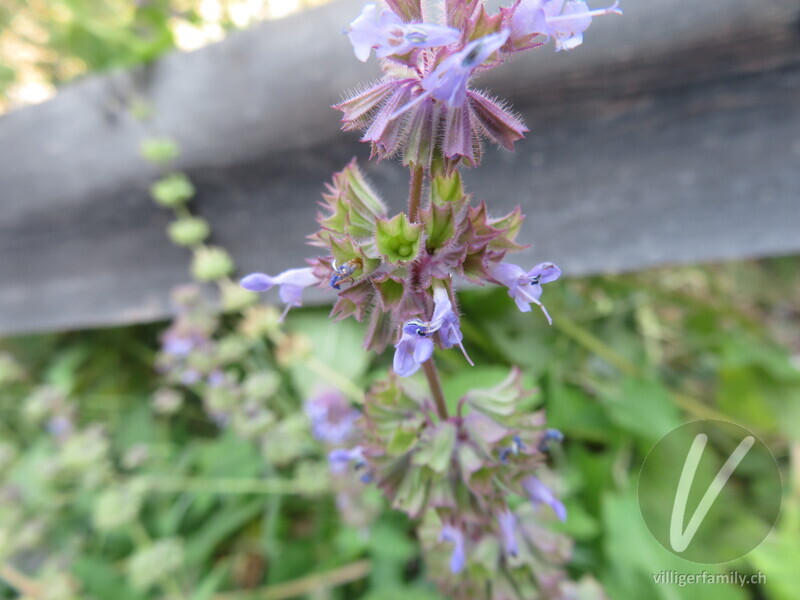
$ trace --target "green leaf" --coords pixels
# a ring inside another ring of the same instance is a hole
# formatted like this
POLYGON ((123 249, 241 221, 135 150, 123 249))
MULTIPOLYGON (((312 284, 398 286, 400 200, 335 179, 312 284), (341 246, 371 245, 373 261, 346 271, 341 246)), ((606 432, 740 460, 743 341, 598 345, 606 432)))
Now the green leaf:
POLYGON ((113 598, 117 600, 143 600, 145 595, 131 588, 123 577, 119 573, 118 569, 114 564, 107 562, 101 558, 86 554, 77 556, 72 566, 74 573, 78 577, 89 596, 100 598, 113 598))
MULTIPOLYGON (((647 598, 657 600, 706 600, 708 596, 708 585, 688 585, 684 587, 655 583, 653 576, 666 570, 673 570, 679 573, 726 572, 730 570, 729 566, 705 565, 689 562, 674 555, 659 545, 649 532, 640 516, 635 493, 628 491, 606 494, 603 507, 603 517, 605 537, 605 554, 610 562, 609 569, 604 581, 609 598, 647 598)), ((745 600, 746 596, 740 587, 722 585, 714 585, 713 596, 715 600, 745 600)))
POLYGON ((628 378, 624 380, 621 388, 613 387, 603 392, 603 404, 610 419, 620 427, 634 434, 639 435, 648 440, 655 440, 682 424, 681 414, 669 392, 656 380, 651 379, 628 378))
POLYGON ((444 473, 450 465, 455 444, 457 431, 455 425, 445 421, 432 430, 427 430, 420 441, 417 452, 415 453, 412 461, 415 465, 426 466, 438 473, 444 473))
POLYGON ((264 509, 265 503, 263 498, 258 498, 242 505, 239 500, 228 499, 223 509, 215 512, 213 517, 187 537, 185 560, 187 565, 198 566, 208 560, 220 544, 258 516, 264 509))
POLYGON ((388 454, 397 455, 406 453, 414 444, 418 438, 416 431, 412 430, 397 429, 391 438, 387 447, 388 454))
POLYGON ((399 486, 395 497, 392 504, 394 508, 405 512, 413 518, 417 516, 426 505, 426 503, 430 481, 421 468, 413 468, 407 470, 405 475, 399 486))
POLYGON ((311 353, 317 359, 316 367, 325 368, 323 373, 305 360, 291 366, 292 381, 304 399, 309 397, 321 383, 339 388, 339 378, 351 383, 358 382, 365 373, 371 357, 363 350, 362 346, 365 330, 363 326, 351 320, 342 321, 332 326, 327 311, 307 310, 290 313, 288 319, 292 332, 305 336, 311 343, 311 353))
POLYGON ((508 376, 502 382, 490 389, 470 390, 464 397, 466 403, 481 411, 502 416, 509 416, 516 412, 521 401, 530 396, 532 392, 524 389, 522 385, 522 374, 519 369, 513 368, 508 376))

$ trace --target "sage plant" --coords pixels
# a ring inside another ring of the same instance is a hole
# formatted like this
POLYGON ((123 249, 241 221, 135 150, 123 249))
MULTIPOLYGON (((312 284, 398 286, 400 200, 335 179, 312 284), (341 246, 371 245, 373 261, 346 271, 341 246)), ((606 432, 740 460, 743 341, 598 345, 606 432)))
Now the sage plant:
MULTIPOLYGON (((547 429, 543 412, 525 413, 519 406, 528 395, 518 368, 495 388, 473 390, 460 398, 445 398, 435 363, 436 350, 458 347, 467 363, 472 364, 461 330, 456 287, 462 281, 504 286, 520 311, 529 312, 534 304, 551 320, 542 302, 543 286, 558 279, 562 271, 550 261, 523 267, 508 261, 506 256, 525 247, 517 239, 524 217, 519 207, 504 216, 492 216, 486 202, 475 202, 464 189, 459 169, 479 166, 484 141, 512 150, 528 129, 505 103, 472 86, 475 76, 497 66, 513 54, 553 43, 557 52, 578 47, 594 16, 620 12, 616 5, 593 11, 582 0, 519 0, 491 15, 481 0, 446 0, 438 7, 418 0, 387 0, 387 7, 369 3, 346 30, 358 60, 367 61, 374 49, 384 77, 333 107, 341 111, 344 131, 360 130, 375 159, 398 158, 410 171, 407 211, 392 215, 354 161, 332 177, 317 217, 319 229, 309 240, 321 252, 306 265, 273 276, 256 272, 241 279, 243 288, 261 293, 277 286, 287 310, 302 303, 303 290, 314 285, 336 295, 331 317, 369 322, 364 347, 378 353, 394 345, 393 370, 366 394, 360 428, 345 407, 348 446, 332 449, 329 456, 333 473, 351 472, 365 485, 377 485, 394 507, 417 519, 429 574, 450 598, 501 600, 574 597, 578 590, 587 597, 602 597, 602 590, 593 582, 568 582, 563 567, 569 556, 569 541, 542 526, 549 519, 566 520, 566 510, 552 487, 545 465, 549 445, 561 437, 557 431, 547 429), (428 386, 410 377, 421 370, 428 386)), ((323 422, 329 413, 327 403, 314 424, 319 431, 341 431, 323 422)))

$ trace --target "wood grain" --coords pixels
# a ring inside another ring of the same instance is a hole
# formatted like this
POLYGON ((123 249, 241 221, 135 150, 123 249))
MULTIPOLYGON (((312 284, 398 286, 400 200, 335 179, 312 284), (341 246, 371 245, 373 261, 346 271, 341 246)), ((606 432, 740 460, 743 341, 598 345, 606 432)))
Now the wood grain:
MULTIPOLYGON (((167 243, 168 214, 154 206, 146 194, 156 171, 138 157, 138 144, 148 133, 171 135, 183 146, 179 163, 198 185, 197 210, 213 223, 215 241, 229 248, 244 272, 256 269, 270 272, 299 264, 310 252, 302 238, 314 229, 315 202, 328 176, 355 155, 366 159, 367 151, 354 135, 338 132, 338 113, 328 108, 346 91, 377 75, 376 64, 357 62, 341 29, 360 9, 360 2, 346 0, 235 34, 218 44, 189 54, 174 53, 140 70, 86 79, 64 88, 54 100, 0 117, 0 333, 10 334, 155 320, 168 315, 168 289, 187 279, 188 253, 167 243), (153 105, 154 117, 143 125, 125 107, 138 97, 153 105)), ((514 154, 489 149, 481 169, 467 174, 469 189, 499 212, 520 202, 528 215, 522 236, 536 245, 518 257, 523 265, 544 259, 558 261, 568 275, 641 269, 652 265, 714 261, 798 252, 800 248, 800 44, 797 3, 787 0, 652 0, 624 3, 625 17, 598 19, 586 34, 585 46, 569 53, 536 50, 484 76, 477 84, 512 102, 532 131, 514 154)), ((401 206, 408 175, 389 162, 365 168, 392 206, 401 206)))

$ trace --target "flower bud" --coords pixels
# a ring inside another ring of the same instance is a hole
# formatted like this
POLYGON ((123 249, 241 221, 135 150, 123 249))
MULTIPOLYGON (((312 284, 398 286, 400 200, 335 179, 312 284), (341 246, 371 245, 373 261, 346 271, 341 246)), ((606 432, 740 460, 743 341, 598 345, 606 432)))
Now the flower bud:
POLYGON ((155 392, 152 398, 153 408, 157 414, 168 415, 175 414, 181 408, 183 401, 183 397, 181 393, 176 390, 169 388, 161 388, 155 392))
POLYGON ((175 208, 182 205, 188 201, 195 193, 194 187, 187 177, 181 173, 173 173, 155 182, 151 187, 151 194, 154 200, 159 204, 168 208, 175 208))
POLYGON ((200 247, 195 252, 192 267, 192 274, 195 279, 202 282, 212 281, 223 277, 229 274, 233 269, 233 264, 232 260, 226 251, 218 247, 200 247))
POLYGON ((150 138, 143 141, 140 148, 140 152, 145 159, 151 162, 160 164, 167 163, 177 158, 180 152, 179 148, 175 142, 168 138, 165 137, 161 138, 150 138))
POLYGON ((258 299, 258 295, 241 287, 238 283, 226 280, 223 280, 220 286, 222 298, 222 304, 224 312, 238 312, 255 303, 258 299))
POLYGON ((259 371, 259 372, 248 375, 244 383, 244 392, 247 397, 261 399, 267 399, 272 397, 276 392, 280 383, 280 379, 277 373, 268 371, 259 371))
POLYGON ((274 306, 268 305, 252 306, 245 310, 242 321, 240 322, 239 329, 242 334, 249 339, 258 339, 270 336, 280 330, 280 313, 274 306))
POLYGON ((194 246, 203 242, 208 236, 210 232, 210 228, 208 224, 204 219, 197 217, 185 217, 177 220, 172 223, 169 228, 168 234, 173 243, 180 246, 194 246))
POLYGON ((126 484, 110 488, 104 491, 96 498, 93 509, 92 520, 95 528, 103 533, 127 525, 135 520, 141 508, 144 498, 145 487, 143 482, 135 480, 126 484))
POLYGON ((0 385, 5 385, 23 380, 24 372, 13 356, 7 353, 0 353, 0 385))
POLYGON ((180 568, 184 558, 184 549, 182 541, 177 538, 169 538, 156 541, 148 547, 136 552, 128 562, 126 570, 132 584, 137 589, 146 590, 167 577, 180 568))

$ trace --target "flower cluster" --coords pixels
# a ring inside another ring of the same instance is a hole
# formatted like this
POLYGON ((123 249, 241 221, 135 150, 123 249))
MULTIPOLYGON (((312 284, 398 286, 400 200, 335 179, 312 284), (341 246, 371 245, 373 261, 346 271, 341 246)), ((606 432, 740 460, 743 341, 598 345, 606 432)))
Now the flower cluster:
MULTIPOLYGON (((378 159, 398 155, 411 172, 408 211, 392 215, 354 161, 334 175, 325 192, 317 215, 318 229, 308 240, 320 252, 305 265, 273 276, 256 272, 240 280, 245 289, 262 293, 278 285, 286 310, 302 304, 302 292, 313 285, 336 295, 331 316, 369 322, 364 347, 377 352, 394 345, 393 372, 366 395, 362 417, 338 393, 324 392, 308 401, 306 409, 314 434, 326 447, 341 509, 358 505, 353 485, 375 484, 396 508, 421 521, 420 534, 431 572, 449 598, 472 599, 568 598, 578 593, 564 574, 569 542, 541 527, 543 519, 566 519, 566 510, 551 486, 545 464, 549 447, 562 439, 559 432, 546 428, 543 412, 530 412, 518 369, 496 388, 471 391, 459 399, 445 397, 434 362, 435 350, 458 347, 471 366, 456 296, 460 281, 502 286, 522 313, 538 305, 548 322, 553 322, 542 301, 543 285, 558 280, 562 271, 550 261, 526 268, 508 261, 506 256, 525 247, 517 241, 525 217, 519 207, 503 216, 492 216, 485 202, 474 202, 463 186, 458 166, 479 164, 483 137, 510 150, 528 129, 504 104, 471 87, 474 76, 503 62, 509 55, 554 41, 556 51, 575 49, 595 16, 620 12, 616 6, 593 11, 581 0, 519 0, 491 15, 480 0, 444 0, 444 21, 432 22, 419 0, 387 0, 387 8, 369 3, 347 31, 358 59, 366 61, 374 49, 383 69, 383 79, 339 104, 345 130, 361 129, 378 159), (423 370, 429 390, 419 388, 413 376, 423 370)), ((585 597, 602 597, 601 589, 580 590, 585 597)))
POLYGON ((395 344, 394 371, 401 376, 412 375, 431 357, 436 346, 447 349, 458 345, 468 362, 472 363, 464 346, 455 294, 455 280, 461 278, 479 283, 505 286, 521 311, 530 311, 531 303, 540 306, 549 321, 549 315, 540 301, 543 284, 556 280, 562 272, 553 263, 542 263, 529 270, 503 260, 507 253, 524 248, 515 241, 524 219, 519 208, 501 217, 490 218, 485 202, 472 207, 469 195, 464 192, 458 172, 432 175, 427 207, 420 211, 418 222, 411 222, 404 212, 389 219, 383 202, 365 179, 356 163, 352 163, 333 177, 318 216, 320 229, 310 237, 310 244, 324 249, 327 253, 309 261, 310 267, 286 271, 274 277, 259 272, 242 278, 242 285, 250 290, 265 290, 277 284, 287 308, 301 304, 301 291, 308 286, 323 286, 338 295, 331 315, 338 319, 351 316, 370 323, 365 347, 381 352, 389 343, 395 344))
POLYGON ((507 379, 491 389, 473 390, 459 400, 454 416, 441 419, 427 395, 409 381, 394 376, 373 386, 365 404, 365 423, 354 446, 330 452, 331 469, 338 474, 348 471, 364 483, 375 483, 396 508, 423 522, 420 534, 432 574, 449 598, 518 598, 502 594, 515 586, 533 587, 525 598, 567 598, 571 587, 562 570, 570 551, 568 540, 544 529, 542 523, 553 519, 566 520, 566 509, 546 481, 551 477, 545 465, 549 443, 560 439, 560 432, 544 428, 544 413, 521 410, 531 393, 522 386, 522 373, 514 368, 507 379), (507 578, 492 579, 488 595, 478 595, 474 590, 485 589, 485 573, 505 573, 507 578))
POLYGON ((359 17, 351 23, 348 33, 357 57, 364 62, 373 48, 381 61, 384 78, 335 105, 343 114, 343 129, 363 131, 362 141, 371 143, 373 155, 382 158, 400 154, 405 165, 429 166, 438 159, 450 167, 462 162, 474 166, 481 162, 481 138, 508 149, 528 131, 520 119, 508 110, 504 103, 470 87, 475 76, 500 64, 511 54, 543 45, 552 39, 557 50, 571 50, 582 43, 583 34, 595 16, 620 12, 616 5, 593 11, 581 0, 520 0, 490 16, 480 1, 445 0, 445 24, 425 22, 419 0, 392 0, 388 8, 379 9, 375 4, 368 4, 359 17))

